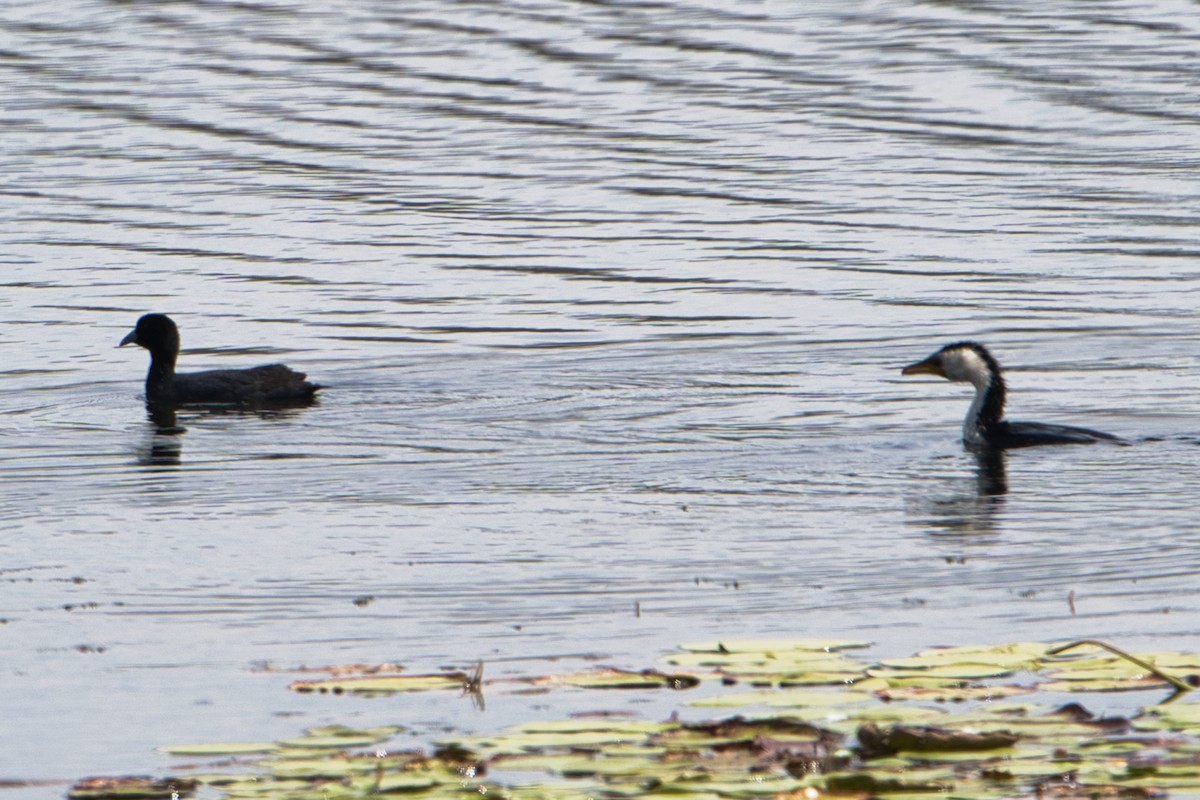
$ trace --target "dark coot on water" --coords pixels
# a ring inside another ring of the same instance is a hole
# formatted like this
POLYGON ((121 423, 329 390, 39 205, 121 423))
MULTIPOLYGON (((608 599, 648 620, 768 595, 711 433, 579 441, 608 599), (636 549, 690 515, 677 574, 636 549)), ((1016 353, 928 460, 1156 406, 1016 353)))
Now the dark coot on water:
POLYGON ((153 313, 142 316, 133 330, 118 345, 136 344, 150 351, 151 362, 145 385, 147 403, 157 404, 252 404, 309 401, 320 386, 305 380, 306 376, 281 364, 274 364, 244 369, 224 369, 178 374, 174 370, 180 347, 180 338, 176 324, 166 315, 153 313))

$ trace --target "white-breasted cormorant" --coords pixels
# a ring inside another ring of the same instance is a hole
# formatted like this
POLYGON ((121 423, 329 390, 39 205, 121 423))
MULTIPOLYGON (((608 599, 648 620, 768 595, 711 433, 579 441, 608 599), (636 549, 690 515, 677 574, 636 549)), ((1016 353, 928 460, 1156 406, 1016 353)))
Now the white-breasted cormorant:
POLYGON ((1118 437, 1099 431, 1079 427, 1031 422, 1010 422, 1003 418, 1007 389, 999 364, 984 346, 975 342, 965 341, 947 345, 923 360, 902 368, 902 375, 932 374, 957 382, 969 382, 975 387, 976 393, 963 425, 963 443, 971 449, 1005 449, 1052 444, 1091 444, 1103 441, 1121 441, 1118 437))

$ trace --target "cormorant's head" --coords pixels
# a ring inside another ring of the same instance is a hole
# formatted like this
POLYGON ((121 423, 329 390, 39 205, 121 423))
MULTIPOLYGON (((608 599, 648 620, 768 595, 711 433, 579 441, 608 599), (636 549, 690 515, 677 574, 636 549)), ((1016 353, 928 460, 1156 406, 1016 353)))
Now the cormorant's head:
POLYGON ((965 341, 947 345, 923 360, 902 368, 902 375, 932 374, 956 382, 969 382, 980 388, 985 387, 1000 375, 999 365, 983 345, 973 342, 965 341))

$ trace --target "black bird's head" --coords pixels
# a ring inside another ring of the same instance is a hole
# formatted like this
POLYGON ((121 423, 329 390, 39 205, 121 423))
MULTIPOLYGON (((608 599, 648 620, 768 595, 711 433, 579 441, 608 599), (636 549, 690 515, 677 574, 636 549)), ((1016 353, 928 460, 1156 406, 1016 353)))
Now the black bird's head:
POLYGON ((177 354, 180 346, 180 340, 177 326, 167 315, 152 313, 143 316, 139 319, 134 330, 125 336, 117 346, 122 347, 129 344, 136 344, 156 354, 160 353, 173 355, 177 354))

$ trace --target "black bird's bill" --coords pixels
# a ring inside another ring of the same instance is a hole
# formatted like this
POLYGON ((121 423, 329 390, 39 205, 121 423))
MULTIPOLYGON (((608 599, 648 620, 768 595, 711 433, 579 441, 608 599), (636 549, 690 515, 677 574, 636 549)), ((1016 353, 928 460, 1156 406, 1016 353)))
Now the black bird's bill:
POLYGON ((927 374, 945 378, 946 375, 939 359, 935 357, 931 357, 926 359, 904 367, 902 370, 902 375, 916 375, 927 374))
POLYGON ((132 343, 137 343, 137 333, 136 329, 126 335, 121 341, 117 347, 122 347, 132 343))

